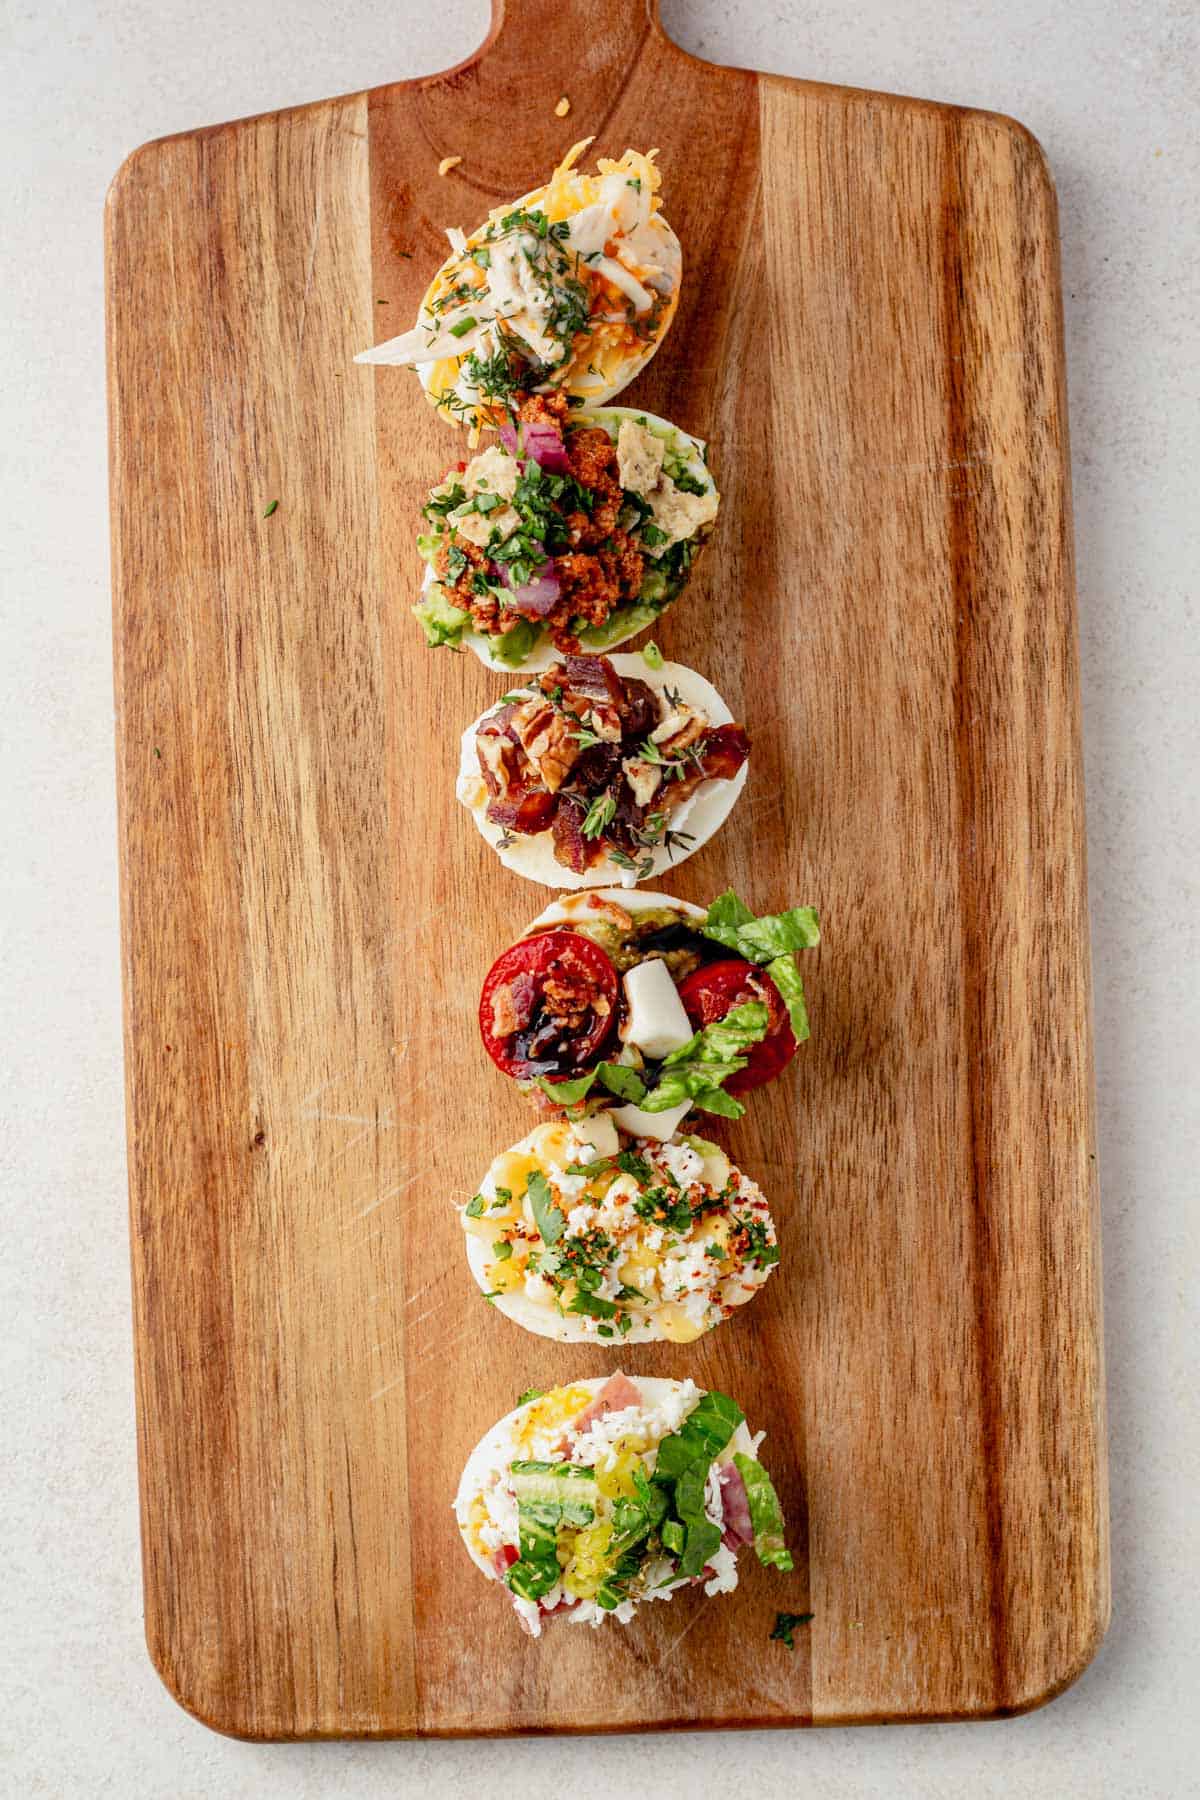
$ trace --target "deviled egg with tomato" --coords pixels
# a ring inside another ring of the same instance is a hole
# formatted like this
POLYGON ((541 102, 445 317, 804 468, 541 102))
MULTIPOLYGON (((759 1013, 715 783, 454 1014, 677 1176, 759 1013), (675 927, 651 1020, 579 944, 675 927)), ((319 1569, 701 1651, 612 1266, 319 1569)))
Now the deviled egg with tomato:
POLYGON ((609 1618, 628 1625, 642 1601, 669 1599, 682 1588, 699 1587, 710 1597, 736 1588, 738 1553, 751 1545, 761 1563, 785 1574, 793 1570, 780 1501, 758 1453, 764 1434, 750 1432, 741 1408, 729 1397, 685 1381, 618 1374, 529 1393, 483 1437, 466 1464, 453 1507, 466 1550, 485 1577, 506 1587, 523 1628, 537 1638, 548 1618, 599 1627, 609 1618))
POLYGON ((693 1107, 733 1119, 745 1111, 741 1095, 777 1077, 810 1033, 797 952, 819 942, 817 915, 809 906, 757 918, 730 890, 705 909, 654 892, 609 889, 566 894, 543 911, 520 939, 497 959, 485 978, 478 1015, 483 1043, 495 1065, 539 1101, 577 1116, 607 1107, 616 1126, 633 1136, 669 1140, 693 1107))
POLYGON ((719 1146, 694 1135, 668 1141, 619 1135, 609 1115, 601 1113, 576 1123, 547 1121, 493 1161, 477 1192, 461 1210, 470 1272, 496 1309, 529 1331, 564 1342, 691 1343, 753 1298, 769 1277, 780 1255, 770 1209, 760 1189, 733 1165, 719 1146))
POLYGON ((544 668, 558 654, 612 648, 654 624, 681 593, 718 513, 719 497, 702 442, 655 415, 614 407, 571 416, 563 394, 535 395, 521 403, 515 422, 500 429, 500 441, 452 467, 429 493, 417 546, 427 565, 421 600, 413 609, 430 646, 469 647, 484 661, 501 670, 544 668))
POLYGON ((486 222, 468 235, 456 227, 447 232, 453 254, 442 264, 421 302, 415 327, 357 356, 356 362, 415 366, 432 404, 451 422, 467 424, 475 436, 481 427, 503 423, 520 396, 540 389, 601 405, 625 387, 652 357, 673 321, 683 268, 680 243, 662 213, 656 153, 627 150, 619 160, 599 159, 595 175, 576 167, 591 138, 574 145, 543 187, 493 209, 486 222))
POLYGON ((506 868, 548 886, 575 888, 620 884, 631 888, 698 850, 723 823, 745 783, 750 741, 712 685, 688 667, 646 653, 614 656, 567 656, 501 699, 464 731, 456 793, 506 868))

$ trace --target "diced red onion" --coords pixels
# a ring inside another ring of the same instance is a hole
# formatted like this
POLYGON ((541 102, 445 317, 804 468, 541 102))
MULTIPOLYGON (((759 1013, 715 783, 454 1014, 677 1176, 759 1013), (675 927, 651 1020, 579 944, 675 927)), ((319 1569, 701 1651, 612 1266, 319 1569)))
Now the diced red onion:
POLYGON ((552 562, 548 561, 531 582, 511 589, 511 608, 523 617, 530 619, 542 619, 550 614, 561 598, 560 584, 552 562))
MULTIPOLYGON (((493 578, 500 580, 511 591, 511 610, 529 619, 540 619, 548 616, 561 597, 561 590, 553 560, 548 558, 540 566, 531 581, 521 586, 512 585, 510 566, 491 559, 489 565, 493 578)), ((541 550, 541 545, 530 546, 531 551, 541 550)))
POLYGON ((726 1548, 734 1551, 753 1542, 754 1535, 748 1499, 743 1479, 734 1463, 719 1465, 717 1476, 721 1494, 723 1517, 722 1543, 726 1548))
POLYGON ((524 422, 519 429, 507 423, 499 428, 499 435, 506 448, 513 454, 528 454, 543 468, 552 473, 570 474, 570 467, 561 433, 555 425, 546 421, 524 422))

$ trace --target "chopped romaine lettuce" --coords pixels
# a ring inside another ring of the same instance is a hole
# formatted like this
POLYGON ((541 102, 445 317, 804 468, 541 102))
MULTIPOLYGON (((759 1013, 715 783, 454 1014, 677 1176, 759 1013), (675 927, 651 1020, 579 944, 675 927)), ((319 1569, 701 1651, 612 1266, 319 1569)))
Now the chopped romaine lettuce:
POLYGON ((747 1001, 732 1009, 721 1021, 708 1025, 664 1059, 659 1082, 640 1103, 647 1112, 664 1112, 688 1099, 700 1109, 736 1118, 745 1110, 741 1102, 723 1092, 723 1083, 733 1074, 747 1067, 747 1058, 741 1053, 765 1037, 769 1018, 768 1008, 762 1001, 747 1001))
POLYGON ((784 1520, 777 1494, 766 1470, 753 1458, 736 1451, 733 1460, 745 1486, 754 1534, 755 1549, 760 1561, 785 1573, 792 1571, 794 1565, 792 1556, 784 1541, 784 1520))
POLYGON ((744 1415, 733 1399, 715 1391, 704 1392, 677 1432, 668 1435, 660 1442, 654 1477, 657 1482, 673 1480, 687 1468, 700 1463, 706 1471, 717 1455, 728 1443, 744 1415))
POLYGON ((793 908, 783 913, 757 918, 730 889, 711 904, 701 933, 751 962, 764 967, 785 1002, 794 1035, 799 1043, 806 1040, 810 1034, 802 981, 794 953, 799 949, 816 947, 820 936, 817 914, 812 907, 793 908))
POLYGON ((664 1546, 679 1558, 679 1574, 686 1576, 698 1575, 721 1542, 721 1531, 706 1516, 704 1504, 707 1475, 714 1458, 727 1444, 743 1418, 742 1410, 727 1396, 711 1391, 705 1393, 678 1430, 660 1442, 653 1483, 668 1490, 670 1518, 663 1524, 660 1535, 664 1546))

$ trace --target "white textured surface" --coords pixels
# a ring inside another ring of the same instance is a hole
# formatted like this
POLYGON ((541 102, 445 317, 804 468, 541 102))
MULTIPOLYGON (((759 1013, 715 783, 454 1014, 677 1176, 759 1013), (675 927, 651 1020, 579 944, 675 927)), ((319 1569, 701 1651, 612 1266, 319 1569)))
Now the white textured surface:
POLYGON ((4 1525, 0 1687, 0 1789, 15 1796, 277 1797, 519 1792, 789 1795, 819 1785, 834 1796, 1171 1796, 1196 1791, 1197 1597, 1197 1102, 1198 722, 1197 581, 1197 11, 1192 3, 893 0, 819 7, 806 0, 663 0, 667 27, 688 49, 714 59, 1014 112, 1042 138, 1059 181, 1065 260, 1089 793, 1111 1419, 1115 1620, 1106 1646, 1079 1685, 1042 1714, 1000 1725, 517 1744, 249 1747, 218 1738, 185 1716, 157 1683, 141 1643, 122 1134, 102 355, 101 200, 121 156, 151 136, 450 65, 484 35, 483 0, 270 0, 14 1, 0 23, 4 259, 0 453, 0 1005, 4 1525))

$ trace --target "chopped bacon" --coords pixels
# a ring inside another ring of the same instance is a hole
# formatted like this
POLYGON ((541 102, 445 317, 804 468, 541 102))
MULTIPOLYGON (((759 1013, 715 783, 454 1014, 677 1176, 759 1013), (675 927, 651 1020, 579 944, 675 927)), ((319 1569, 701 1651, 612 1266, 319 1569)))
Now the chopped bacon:
POLYGON ((499 1038, 506 1038, 514 1034, 520 1027, 512 987, 508 985, 500 985, 492 995, 492 1022, 495 1035, 499 1038))
POLYGON ((557 802, 554 795, 539 789, 533 789, 515 798, 490 800, 485 815, 493 823, 522 835, 536 835, 548 828, 555 814, 557 802))
POLYGON ((538 1003, 538 986, 533 974, 527 970, 521 970, 508 982, 496 987, 491 999, 493 1029, 497 1037, 506 1038, 526 1028, 532 1021, 538 1003))
POLYGON ((690 759, 688 772, 681 779, 667 783, 659 797, 671 811, 677 808, 705 781, 731 779, 743 765, 750 753, 750 741, 742 726, 732 724, 717 727, 709 731, 690 759))
POLYGON ((552 669, 542 676, 541 684, 544 690, 560 685, 573 696, 606 702, 620 713, 623 699, 623 683, 609 659, 599 655, 568 655, 556 671, 552 669))
POLYGON ((600 1419, 612 1412, 621 1411, 640 1404, 642 1395, 634 1383, 618 1370, 609 1378, 596 1396, 571 1423, 571 1430, 576 1435, 581 1435, 600 1419))
POLYGON ((531 1021, 536 1009, 538 994, 537 983, 532 973, 526 969, 516 974, 509 985, 511 990, 513 1007, 517 1018, 517 1029, 524 1029, 531 1021))
POLYGON ((575 873, 584 873, 603 850, 603 844, 590 840, 584 836, 582 828, 587 812, 586 804, 576 796, 564 795, 559 798, 552 825, 552 832, 555 860, 575 873))

